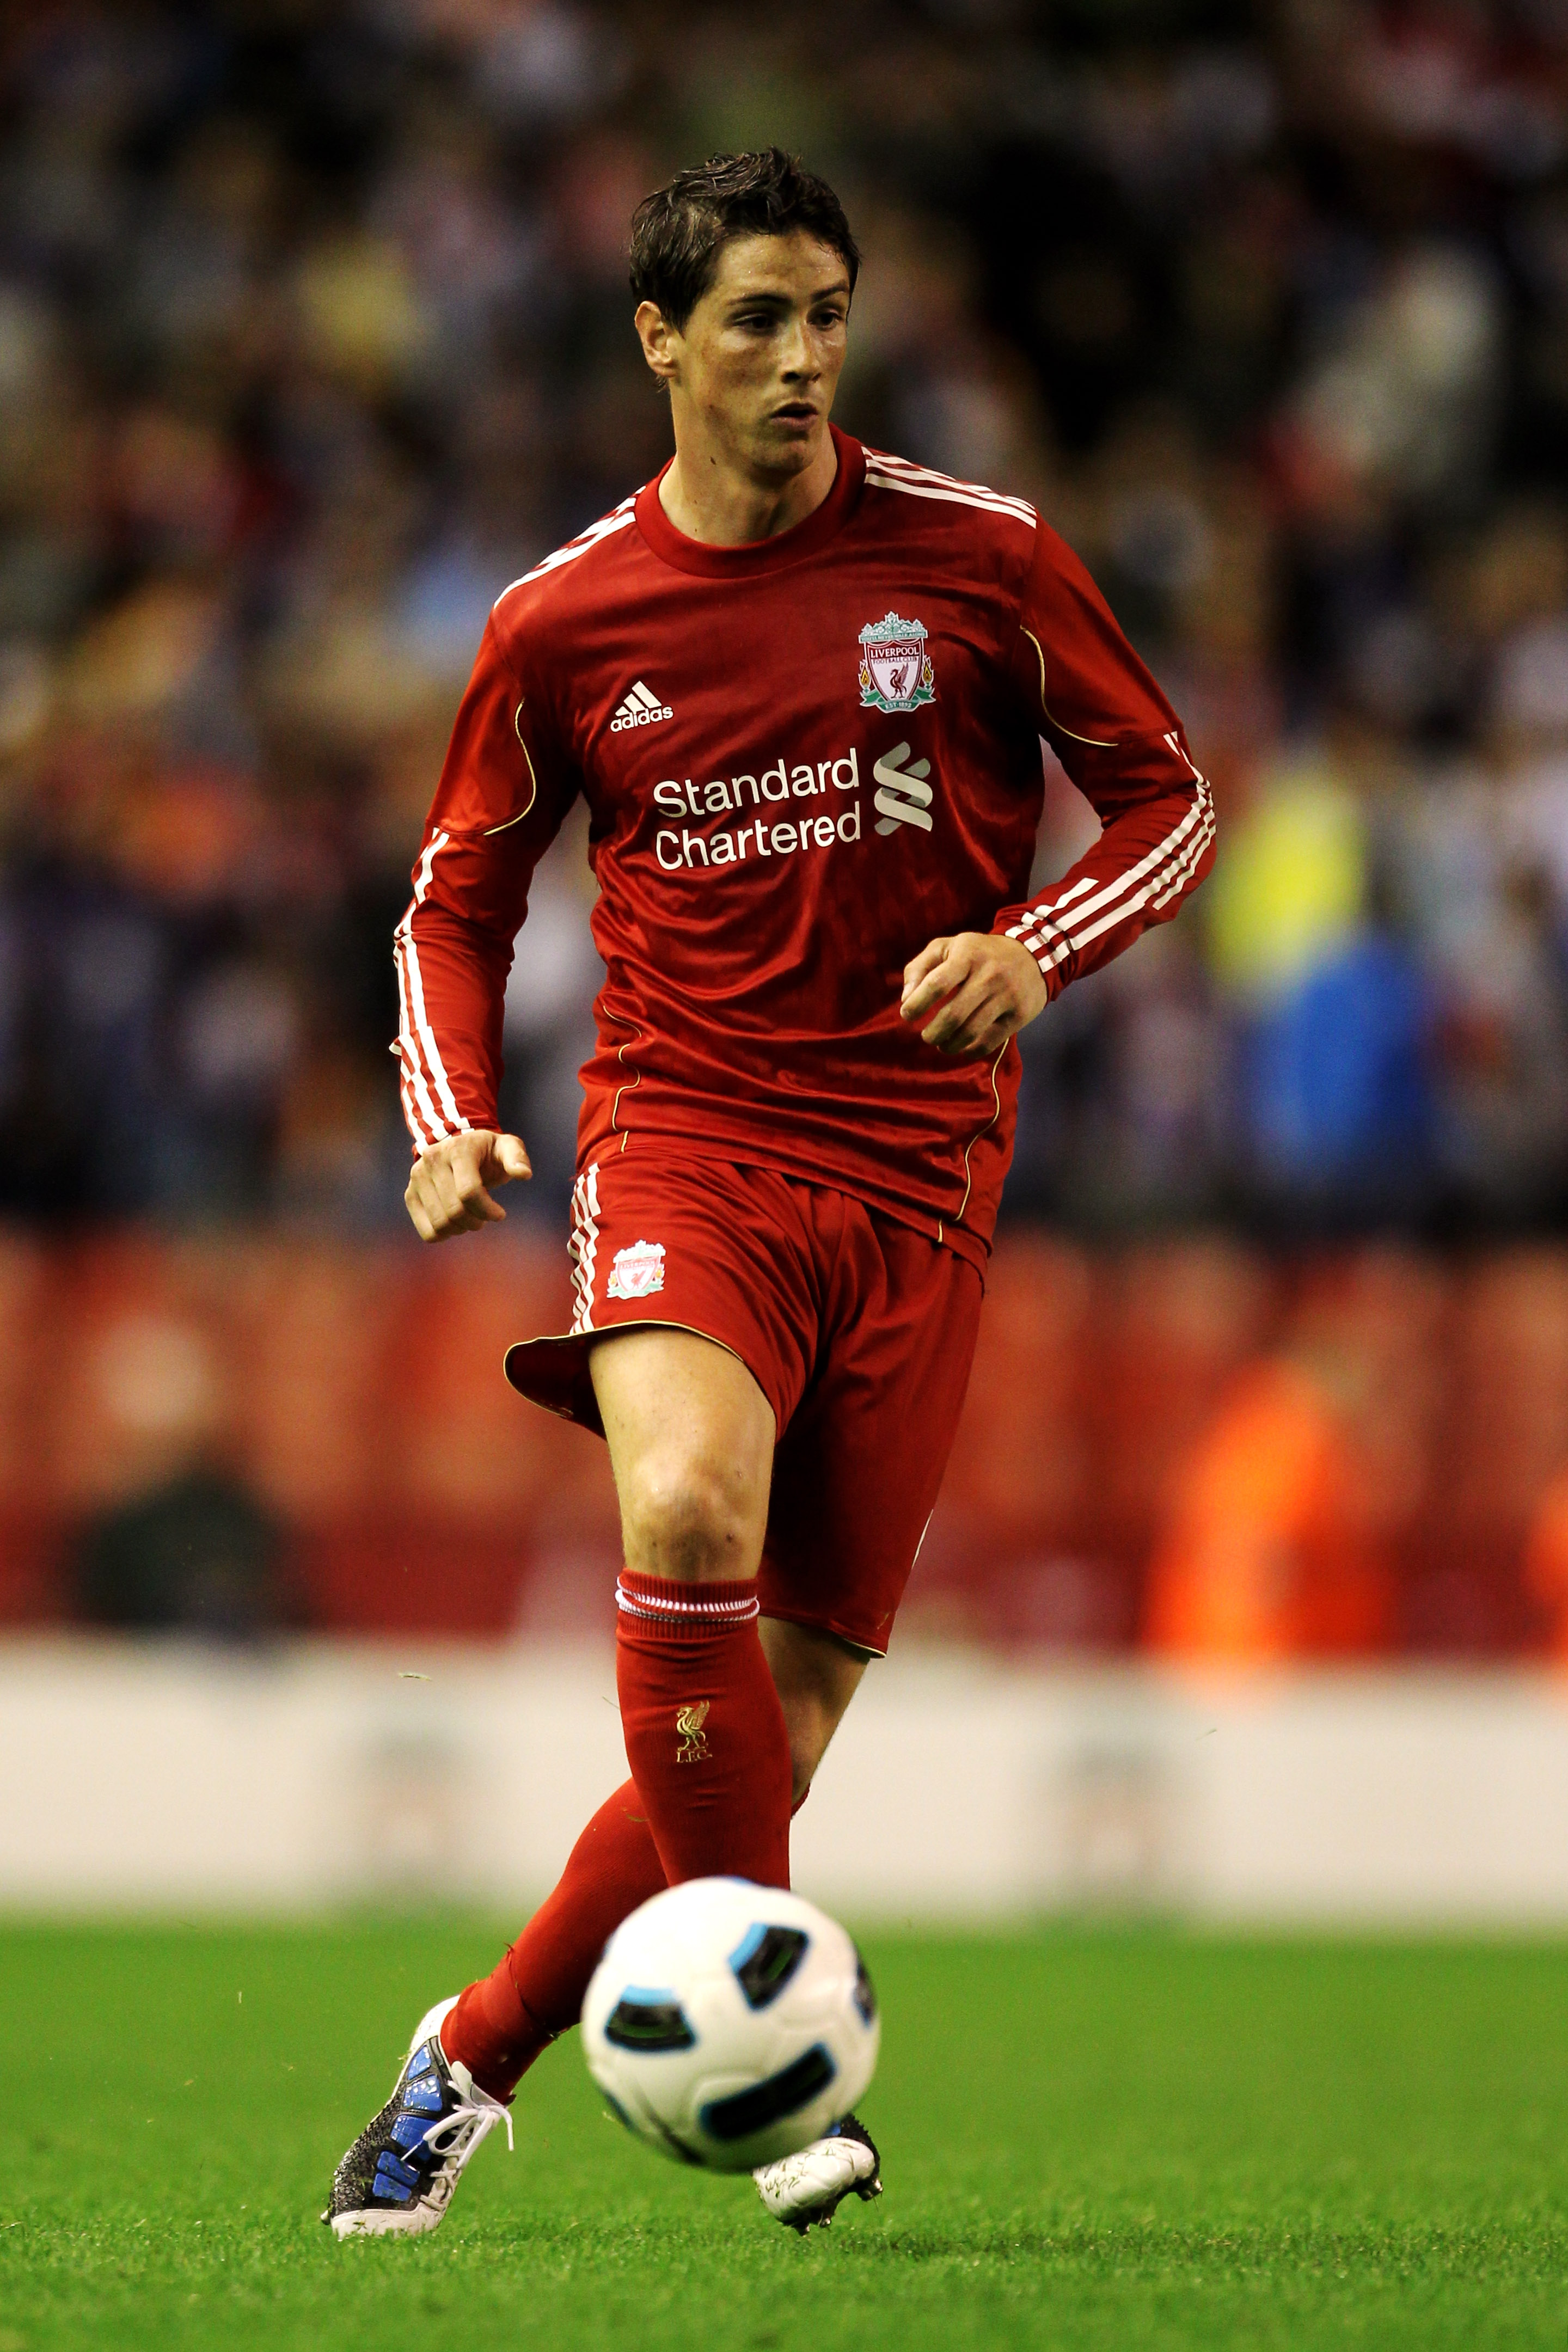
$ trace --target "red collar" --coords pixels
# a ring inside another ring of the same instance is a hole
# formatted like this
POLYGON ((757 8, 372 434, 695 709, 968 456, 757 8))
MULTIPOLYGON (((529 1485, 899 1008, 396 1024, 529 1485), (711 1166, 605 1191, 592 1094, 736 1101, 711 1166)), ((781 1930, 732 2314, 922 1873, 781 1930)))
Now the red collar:
POLYGON ((637 494, 635 509, 637 523, 647 544, 663 562, 687 572, 715 579, 746 578, 779 571, 814 555, 837 534, 858 505, 865 477, 865 453, 860 442, 831 425, 829 428, 837 455, 837 474, 826 499, 796 526, 772 538, 733 545, 718 545, 693 540, 675 529, 662 507, 658 490, 668 465, 637 494))

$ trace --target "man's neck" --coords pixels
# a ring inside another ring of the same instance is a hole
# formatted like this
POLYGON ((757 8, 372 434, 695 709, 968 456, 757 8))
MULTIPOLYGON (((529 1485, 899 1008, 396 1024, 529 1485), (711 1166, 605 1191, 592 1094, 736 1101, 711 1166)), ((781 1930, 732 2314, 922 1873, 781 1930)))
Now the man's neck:
POLYGON ((735 546, 769 539, 795 528, 820 506, 832 489, 837 472, 837 451, 825 425, 820 446, 806 467, 795 475, 761 478, 711 453, 679 448, 659 486, 660 503, 668 520, 684 536, 706 544, 735 546))

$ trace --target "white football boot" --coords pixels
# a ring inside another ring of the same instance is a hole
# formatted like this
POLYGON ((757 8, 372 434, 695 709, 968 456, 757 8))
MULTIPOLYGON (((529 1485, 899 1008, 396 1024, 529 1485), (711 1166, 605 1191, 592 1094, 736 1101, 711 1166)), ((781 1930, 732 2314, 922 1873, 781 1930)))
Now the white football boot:
POLYGON ((439 2040, 440 2026, 457 2000, 455 1996, 432 2007, 417 2026, 390 2100, 351 2146, 335 2171, 328 2208, 320 2217, 340 2241, 357 2234, 421 2234, 438 2227, 461 2172, 495 2124, 504 2121, 510 2147, 513 2131, 509 2108, 474 2084, 466 2064, 447 2059, 439 2040))
POLYGON ((830 2135, 811 2143, 795 2154, 756 2168, 752 2176, 764 2206, 776 2220, 802 2234, 812 2226, 827 2227, 843 2199, 851 2192, 865 2200, 882 2194, 879 2151, 865 2128, 853 2115, 845 2117, 830 2135))

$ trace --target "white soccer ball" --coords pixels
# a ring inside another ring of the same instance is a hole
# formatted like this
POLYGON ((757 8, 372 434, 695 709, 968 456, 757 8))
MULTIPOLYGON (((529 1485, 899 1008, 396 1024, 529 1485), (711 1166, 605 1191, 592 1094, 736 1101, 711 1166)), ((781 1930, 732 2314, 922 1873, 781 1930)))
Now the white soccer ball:
POLYGON ((880 2026, 871 1984, 853 1940, 843 1927, 800 1896, 734 1878, 689 1881, 658 1895, 632 1913, 612 1937, 587 1990, 581 2021, 588 2070, 623 2122, 640 2137, 677 2160, 736 2173, 792 2154, 828 2131, 863 2095, 876 2066, 880 2026))

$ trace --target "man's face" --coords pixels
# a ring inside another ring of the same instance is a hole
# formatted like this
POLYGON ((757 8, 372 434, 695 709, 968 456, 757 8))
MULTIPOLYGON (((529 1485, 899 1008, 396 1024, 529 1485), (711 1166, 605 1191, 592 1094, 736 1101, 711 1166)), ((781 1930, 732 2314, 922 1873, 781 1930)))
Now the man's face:
POLYGON ((805 470, 821 449, 845 352, 850 289, 847 268, 837 252, 799 231, 782 236, 758 235, 731 238, 719 251, 712 282, 679 331, 668 328, 650 303, 639 306, 637 323, 650 363, 669 383, 673 404, 688 405, 710 435, 749 468, 786 478, 805 470))

